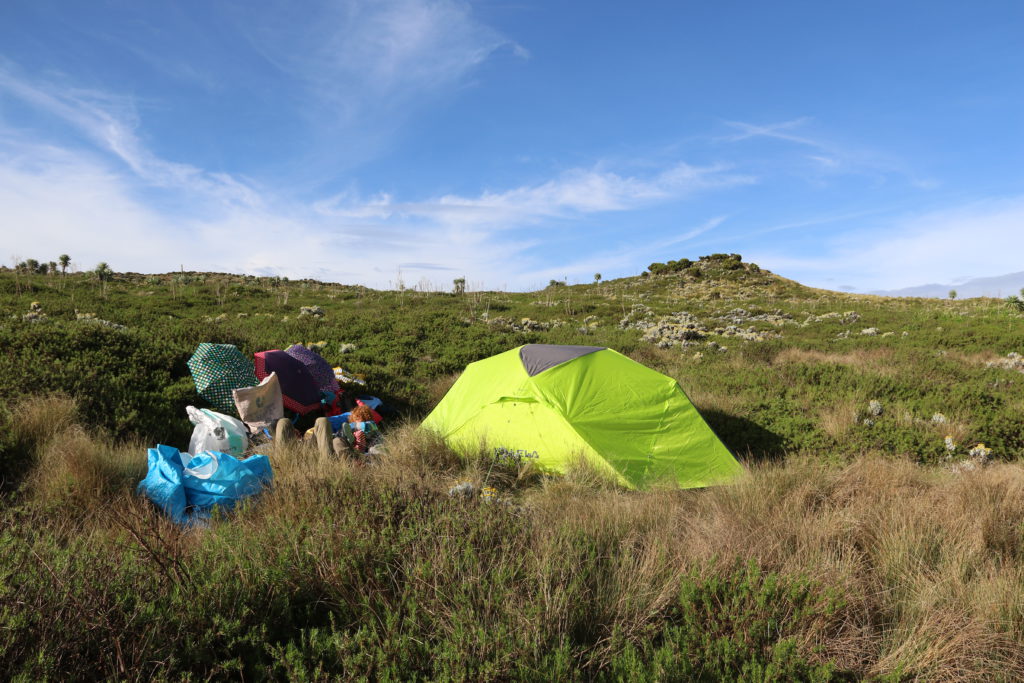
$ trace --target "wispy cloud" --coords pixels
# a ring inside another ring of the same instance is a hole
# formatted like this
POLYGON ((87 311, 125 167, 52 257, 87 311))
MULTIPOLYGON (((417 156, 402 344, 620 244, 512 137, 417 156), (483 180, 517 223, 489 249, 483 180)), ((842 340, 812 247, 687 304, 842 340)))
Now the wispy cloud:
POLYGON ((864 209, 853 211, 843 211, 827 214, 821 214, 795 221, 773 224, 731 235, 730 239, 734 241, 741 241, 767 234, 779 232, 799 230, 807 228, 820 228, 824 226, 843 223, 870 216, 874 216, 892 212, 891 207, 875 207, 870 209, 864 209))
POLYGON ((0 94, 5 93, 69 125, 98 147, 119 159, 142 181, 159 187, 185 189, 222 201, 259 205, 259 194, 244 182, 225 174, 209 173, 188 164, 170 161, 158 157, 146 148, 137 135, 138 119, 133 99, 100 91, 82 89, 50 83, 34 82, 16 75, 11 67, 0 64, 0 94))
POLYGON ((791 132, 801 127, 811 121, 810 117, 801 117, 791 120, 772 124, 758 125, 737 121, 726 121, 725 124, 735 129, 739 132, 730 135, 721 137, 721 140, 729 142, 737 142, 757 137, 764 137, 778 139, 819 149, 826 148, 823 144, 815 140, 791 132))
POLYGON ((502 191, 485 191, 475 197, 445 195, 434 199, 416 202, 396 202, 390 195, 379 195, 360 202, 348 193, 316 204, 315 209, 325 215, 354 218, 374 218, 384 220, 399 217, 426 218, 450 225, 470 224, 494 227, 516 227, 524 222, 549 218, 563 218, 581 214, 629 210, 650 203, 681 199, 697 192, 753 183, 757 180, 752 176, 734 173, 726 166, 718 165, 699 167, 679 162, 649 177, 626 176, 599 168, 569 170, 552 180, 502 191))
POLYGON ((232 143, 234 127, 226 130, 222 105, 211 105, 210 93, 217 92, 240 110, 256 107, 260 123, 272 127, 277 162, 263 182, 274 185, 329 183, 340 169, 352 169, 387 149, 408 119, 472 82, 481 65, 500 51, 521 61, 530 58, 527 50, 479 19, 470 4, 461 0, 312 0, 299 7, 285 0, 269 0, 259 3, 217 3, 201 11, 179 8, 145 12, 122 8, 138 31, 117 24, 107 29, 81 28, 90 39, 122 49, 123 54, 148 70, 146 83, 117 82, 122 92, 142 92, 148 100, 107 93, 97 87, 81 88, 70 78, 50 72, 44 79, 0 58, 0 98, 7 94, 66 122, 113 154, 149 183, 162 186, 206 185, 206 191, 227 201, 256 201, 263 192, 252 178, 219 177, 194 165, 194 158, 160 159, 148 154, 140 135, 138 108, 190 107, 190 113, 224 131, 226 145, 232 143), (160 89, 171 78, 176 87, 160 89))
POLYGON ((788 143, 808 150, 796 156, 795 160, 805 176, 813 182, 820 183, 829 177, 852 174, 871 177, 879 182, 891 176, 899 177, 918 189, 934 189, 938 184, 936 180, 921 176, 909 168, 906 163, 886 153, 864 146, 851 147, 806 131, 815 120, 805 116, 776 123, 764 124, 755 124, 739 121, 725 121, 724 123, 737 132, 716 138, 718 142, 738 143, 760 139, 775 140, 788 143))
POLYGON ((915 215, 874 219, 868 227, 848 232, 822 245, 820 256, 805 258, 765 249, 749 254, 768 267, 811 284, 833 288, 840 284, 853 286, 858 291, 901 288, 932 282, 946 282, 967 272, 972 277, 984 277, 1020 271, 1020 254, 1024 246, 1024 197, 1019 196, 1005 199, 980 201, 915 215))
POLYGON ((187 226, 177 226, 132 197, 121 174, 111 169, 94 157, 44 145, 12 144, 6 139, 0 146, 0 226, 8 256, 48 258, 63 252, 72 254, 77 262, 88 267, 104 259, 124 269, 152 270, 158 263, 167 271, 193 240, 187 226), (53 253, 44 256, 46 248, 53 253))
POLYGON ((528 58, 528 51, 475 18, 470 4, 456 0, 333 0, 316 4, 306 13, 306 21, 294 21, 295 7, 290 1, 264 5, 258 15, 250 17, 248 6, 239 14, 238 23, 256 51, 290 77, 306 84, 312 97, 337 108, 340 114, 350 117, 372 115, 383 107, 393 107, 410 102, 427 93, 457 84, 496 51, 505 48, 520 58, 528 58))
POLYGON ((522 275, 521 281, 539 286, 547 280, 571 275, 586 280, 593 273, 616 271, 636 272, 645 268, 647 264, 661 257, 667 248, 687 243, 699 236, 714 230, 720 226, 727 220, 727 216, 717 216, 685 231, 659 240, 642 241, 632 241, 629 247, 618 246, 600 251, 580 259, 568 260, 560 265, 541 268, 529 271, 522 275))

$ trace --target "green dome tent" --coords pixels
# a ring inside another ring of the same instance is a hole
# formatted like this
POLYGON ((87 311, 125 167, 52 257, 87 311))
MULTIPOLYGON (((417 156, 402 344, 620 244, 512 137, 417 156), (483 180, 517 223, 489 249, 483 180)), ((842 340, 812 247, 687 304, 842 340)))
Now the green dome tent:
POLYGON ((611 349, 601 347, 528 344, 468 365, 465 371, 423 423, 423 427, 440 434, 455 450, 472 450, 482 446, 533 455, 542 469, 562 472, 572 460, 581 456, 632 488, 665 481, 687 489, 729 481, 744 470, 700 416, 675 380, 648 368, 611 349))

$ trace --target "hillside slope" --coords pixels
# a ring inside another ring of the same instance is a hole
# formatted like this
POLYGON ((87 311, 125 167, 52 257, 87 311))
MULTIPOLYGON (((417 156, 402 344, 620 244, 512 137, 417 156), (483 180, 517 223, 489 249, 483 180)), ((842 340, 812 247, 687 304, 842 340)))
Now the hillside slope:
POLYGON ((381 291, 337 284, 200 273, 62 277, 0 272, 0 674, 10 679, 568 680, 1018 680, 1024 677, 1024 474, 1018 462, 1024 451, 1023 315, 995 300, 886 299, 809 289, 725 254, 691 263, 654 264, 644 276, 525 293, 381 291), (695 491, 623 492, 583 464, 556 478, 485 451, 463 458, 415 427, 468 362, 529 342, 608 345, 676 379, 750 473, 735 485, 695 491), (304 442, 264 445, 274 468, 274 486, 254 501, 199 528, 179 529, 133 491, 146 469, 145 447, 160 441, 184 446, 190 429, 183 406, 198 402, 185 363, 199 341, 232 342, 248 353, 298 342, 322 342, 327 359, 357 373, 405 416, 386 425, 383 457, 370 461, 323 456, 304 442), (454 484, 469 484, 481 495, 450 496, 454 484))
POLYGON ((985 442, 1002 458, 1024 455, 1021 422, 1024 389, 1009 353, 1021 351, 1021 315, 992 300, 949 301, 858 296, 808 288, 725 254, 691 263, 655 264, 642 276, 579 286, 557 284, 530 293, 381 291, 345 285, 218 274, 119 275, 104 284, 85 274, 66 277, 0 273, 1 339, 7 352, 0 357, 0 396, 8 401, 27 393, 61 392, 80 398, 84 419, 117 435, 181 443, 189 428, 183 407, 197 400, 185 362, 200 341, 234 343, 247 353, 302 342, 323 342, 326 359, 367 377, 372 389, 409 417, 423 417, 464 364, 524 343, 598 344, 612 347, 678 379, 721 437, 740 457, 778 457, 787 452, 824 452, 835 458, 869 451, 906 455, 924 461, 946 458, 945 435, 959 444, 985 442), (882 416, 868 415, 871 400, 882 404, 882 416))

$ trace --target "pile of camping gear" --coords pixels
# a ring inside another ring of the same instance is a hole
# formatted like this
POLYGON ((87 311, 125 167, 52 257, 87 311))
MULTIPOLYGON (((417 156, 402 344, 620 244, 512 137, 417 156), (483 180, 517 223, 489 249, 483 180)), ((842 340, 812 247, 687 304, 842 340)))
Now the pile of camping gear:
MULTIPOLYGON (((744 468, 708 425, 676 381, 606 347, 527 344, 470 364, 421 426, 439 435, 455 451, 478 454, 483 444, 492 449, 495 460, 521 465, 528 460, 545 472, 565 472, 582 459, 626 489, 665 485, 675 488, 698 488, 737 481, 744 473, 744 468)), ((139 488, 180 524, 208 515, 213 506, 230 509, 236 501, 260 491, 273 479, 269 460, 261 454, 238 460, 254 442, 296 438, 299 424, 307 426, 304 438, 314 439, 323 455, 375 456, 383 407, 379 399, 363 394, 365 381, 334 367, 313 350, 302 345, 256 353, 252 362, 232 345, 203 343, 188 362, 199 394, 218 410, 187 408, 195 429, 187 454, 163 445, 149 450, 150 472, 139 488)), ((464 482, 451 487, 450 497, 501 500, 496 490, 464 482)))
POLYGON ((187 525, 208 518, 213 508, 232 509, 238 501, 258 493, 272 481, 273 473, 268 456, 256 454, 240 460, 252 447, 275 440, 314 439, 323 455, 354 457, 375 456, 379 451, 382 400, 364 393, 365 379, 329 364, 318 352, 299 343, 284 349, 257 352, 251 360, 232 344, 201 343, 188 362, 198 393, 213 409, 188 406, 186 410, 194 429, 187 452, 162 444, 148 450, 149 471, 138 488, 176 523, 187 525))

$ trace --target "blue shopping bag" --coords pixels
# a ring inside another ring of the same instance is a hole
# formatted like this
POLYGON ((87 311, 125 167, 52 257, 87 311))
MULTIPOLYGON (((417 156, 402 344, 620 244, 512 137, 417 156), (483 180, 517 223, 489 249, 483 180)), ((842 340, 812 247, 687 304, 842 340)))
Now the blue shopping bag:
POLYGON ((264 455, 255 455, 243 460, 239 460, 231 455, 212 451, 208 451, 195 455, 184 469, 183 485, 188 504, 200 511, 207 512, 215 506, 230 510, 242 499, 260 492, 272 479, 272 472, 268 458, 264 455))
POLYGON ((183 524, 188 520, 185 513, 187 505, 183 483, 184 469, 179 451, 171 446, 158 445, 154 448, 148 449, 148 471, 146 476, 138 485, 137 492, 145 494, 150 500, 176 523, 183 524))
POLYGON ((266 455, 256 455, 240 460, 229 454, 212 451, 202 452, 188 459, 187 463, 182 462, 182 454, 175 448, 163 444, 148 450, 149 471, 138 487, 139 492, 143 493, 174 521, 183 525, 208 516, 213 507, 232 509, 240 500, 258 493, 271 483, 273 475, 269 460, 266 455))

